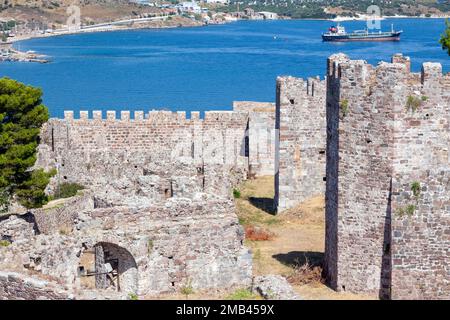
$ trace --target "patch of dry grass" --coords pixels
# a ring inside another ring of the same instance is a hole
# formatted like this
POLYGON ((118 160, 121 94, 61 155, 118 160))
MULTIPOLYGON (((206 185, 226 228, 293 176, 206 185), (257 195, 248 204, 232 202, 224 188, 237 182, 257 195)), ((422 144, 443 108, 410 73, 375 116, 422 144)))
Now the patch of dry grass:
POLYGON ((321 265, 312 265, 308 260, 304 263, 299 263, 293 267, 293 271, 291 275, 287 277, 288 282, 294 285, 303 285, 312 283, 316 283, 324 284, 325 280, 322 275, 323 270, 321 265))
POLYGON ((245 181, 239 188, 241 194, 240 198, 236 199, 235 200, 237 210, 236 210, 239 220, 242 225, 267 226, 279 224, 281 223, 281 219, 273 213, 274 183, 274 178, 271 176, 267 176, 252 180, 245 181))
POLYGON ((274 178, 270 177, 259 177, 255 179, 246 181, 240 186, 241 198, 235 199, 236 205, 236 212, 243 227, 258 226, 274 235, 271 241, 254 241, 250 238, 246 238, 245 245, 253 251, 253 275, 278 274, 288 279, 297 293, 304 299, 372 299, 373 297, 348 293, 336 292, 325 285, 321 275, 324 250, 325 228, 325 202, 322 196, 312 198, 291 209, 287 210, 276 215, 265 206, 273 200, 274 194, 274 178))

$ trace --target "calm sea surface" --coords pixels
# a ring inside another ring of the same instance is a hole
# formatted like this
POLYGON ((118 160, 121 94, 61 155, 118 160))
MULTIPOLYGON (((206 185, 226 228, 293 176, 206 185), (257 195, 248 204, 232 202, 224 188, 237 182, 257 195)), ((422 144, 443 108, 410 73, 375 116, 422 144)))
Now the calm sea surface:
MULTIPOLYGON (((423 61, 434 61, 442 63, 445 72, 450 71, 450 58, 441 48, 437 40, 444 29, 444 19, 393 19, 382 21, 382 30, 389 30, 393 22, 396 29, 404 29, 401 42, 361 43, 322 43, 320 35, 333 23, 328 21, 243 21, 222 25, 194 28, 126 31, 72 35, 28 40, 14 45, 22 51, 31 50, 50 56, 52 62, 48 64, 26 63, 0 63, 0 76, 7 76, 42 88, 44 92, 44 102, 50 109, 52 116, 62 117, 63 110, 92 110, 96 109, 135 110, 167 109, 173 110, 200 111, 216 109, 231 109, 232 100, 275 101, 275 78, 280 75, 290 75, 301 77, 324 75, 328 56, 336 52, 343 52, 355 59, 364 59, 373 64, 383 60, 389 60, 391 55, 398 52, 411 56, 413 70, 418 72, 423 61)), ((363 29, 366 22, 344 22, 347 30, 363 29)))

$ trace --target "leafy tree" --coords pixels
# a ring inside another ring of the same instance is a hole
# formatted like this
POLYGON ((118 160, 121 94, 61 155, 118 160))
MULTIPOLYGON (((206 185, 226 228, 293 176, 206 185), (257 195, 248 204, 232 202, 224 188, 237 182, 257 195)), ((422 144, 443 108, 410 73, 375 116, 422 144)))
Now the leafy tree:
POLYGON ((6 210, 13 198, 23 205, 28 208, 40 207, 48 201, 44 190, 54 172, 47 173, 42 170, 31 170, 36 160, 36 156, 39 139, 40 128, 49 118, 48 110, 41 102, 42 91, 38 89, 7 78, 0 78, 0 209, 6 210))
POLYGON ((447 51, 450 56, 450 22, 447 18, 446 23, 446 27, 447 27, 444 33, 441 37, 440 42, 444 50, 448 50, 447 51))

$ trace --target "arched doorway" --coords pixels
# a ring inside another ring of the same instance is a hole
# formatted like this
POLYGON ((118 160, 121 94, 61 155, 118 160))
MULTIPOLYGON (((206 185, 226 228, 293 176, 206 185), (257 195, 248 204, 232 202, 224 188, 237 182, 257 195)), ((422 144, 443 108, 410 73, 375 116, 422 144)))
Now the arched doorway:
POLYGON ((137 266, 134 258, 128 250, 115 244, 107 242, 99 242, 93 246, 90 250, 86 250, 81 258, 79 268, 79 274, 82 278, 82 284, 84 287, 108 290, 113 290, 128 293, 136 293, 138 288, 138 275, 137 266))

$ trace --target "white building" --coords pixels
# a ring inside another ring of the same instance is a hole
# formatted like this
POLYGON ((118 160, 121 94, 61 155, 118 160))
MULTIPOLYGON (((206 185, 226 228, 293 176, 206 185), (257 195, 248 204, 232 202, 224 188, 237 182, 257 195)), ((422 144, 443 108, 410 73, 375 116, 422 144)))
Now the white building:
POLYGON ((192 2, 183 2, 176 7, 182 12, 187 12, 194 13, 198 14, 202 12, 201 7, 194 1, 190 1, 192 2))
POLYGON ((263 16, 264 19, 270 20, 274 20, 278 19, 278 17, 277 13, 272 12, 268 12, 264 11, 262 12, 258 12, 259 15, 263 16))

